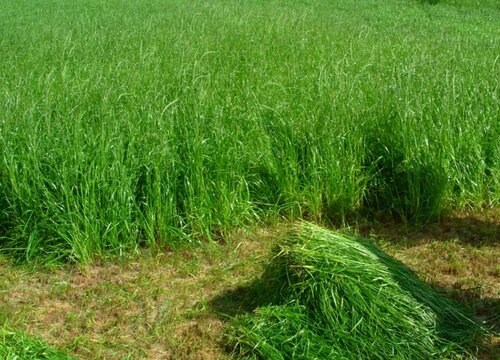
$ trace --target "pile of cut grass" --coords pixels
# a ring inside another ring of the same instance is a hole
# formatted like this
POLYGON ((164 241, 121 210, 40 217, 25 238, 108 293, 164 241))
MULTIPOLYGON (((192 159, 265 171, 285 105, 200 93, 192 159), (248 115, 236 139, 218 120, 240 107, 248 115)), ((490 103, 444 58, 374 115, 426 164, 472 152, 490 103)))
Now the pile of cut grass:
POLYGON ((421 282, 411 270, 364 239, 338 234, 305 222, 281 247, 278 254, 273 260, 271 283, 274 293, 270 305, 260 307, 253 313, 234 318, 229 337, 234 344, 237 354, 249 358, 282 359, 445 359, 473 356, 471 352, 485 332, 480 323, 470 317, 453 302, 434 289, 421 282))
POLYGON ((0 359, 9 360, 71 360, 73 358, 63 353, 57 351, 39 339, 29 336, 23 332, 6 327, 0 327, 0 359))

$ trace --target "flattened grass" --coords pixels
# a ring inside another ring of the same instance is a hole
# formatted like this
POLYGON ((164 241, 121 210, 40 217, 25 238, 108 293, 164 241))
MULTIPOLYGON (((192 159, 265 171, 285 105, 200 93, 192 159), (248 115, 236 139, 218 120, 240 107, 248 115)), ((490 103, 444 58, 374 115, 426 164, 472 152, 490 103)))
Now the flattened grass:
POLYGON ((304 223, 298 227, 297 232, 281 245, 275 258, 271 276, 274 292, 270 305, 258 308, 255 312, 234 318, 230 338, 236 345, 237 353, 247 358, 280 359, 431 359, 460 358, 465 355, 472 356, 475 347, 485 333, 485 329, 456 304, 434 289, 420 281, 412 271, 400 262, 389 256, 364 239, 338 234, 311 224, 304 223))

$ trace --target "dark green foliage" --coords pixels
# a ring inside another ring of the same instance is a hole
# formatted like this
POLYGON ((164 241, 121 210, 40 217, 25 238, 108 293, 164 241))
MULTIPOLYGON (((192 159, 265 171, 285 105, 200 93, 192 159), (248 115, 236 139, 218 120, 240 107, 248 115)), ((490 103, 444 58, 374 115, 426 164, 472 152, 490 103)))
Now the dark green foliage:
POLYGON ((393 127, 399 125, 389 122, 388 126, 391 130, 378 128, 369 132, 366 140, 367 146, 367 164, 374 164, 374 174, 367 185, 365 205, 368 209, 384 210, 385 215, 395 215, 405 221, 415 223, 427 220, 440 214, 443 210, 447 189, 450 185, 446 170, 438 155, 432 152, 438 151, 429 147, 424 154, 413 149, 405 152, 406 141, 399 129, 393 127))
POLYGON ((441 1, 439 0, 420 0, 421 3, 424 4, 436 5, 437 4, 441 1))
POLYGON ((236 352, 244 357, 268 359, 440 359, 459 358, 472 350, 485 331, 480 324, 473 320, 455 303, 420 281, 412 271, 377 248, 367 240, 338 234, 311 224, 302 224, 290 238, 282 244, 275 258, 272 273, 283 284, 272 286, 281 296, 272 298, 270 305, 259 307, 254 313, 235 317, 229 339, 237 345, 236 352))

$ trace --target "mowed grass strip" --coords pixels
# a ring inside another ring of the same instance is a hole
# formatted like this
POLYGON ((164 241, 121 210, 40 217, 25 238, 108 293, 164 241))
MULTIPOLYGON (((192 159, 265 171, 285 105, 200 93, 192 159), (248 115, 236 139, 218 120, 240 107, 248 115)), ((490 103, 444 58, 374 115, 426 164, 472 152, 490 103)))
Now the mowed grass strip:
MULTIPOLYGON (((266 259, 275 235, 267 230, 248 234, 237 232, 229 244, 199 247, 174 252, 170 251, 153 252, 144 250, 138 255, 125 261, 108 261, 83 268, 71 266, 59 266, 52 269, 24 264, 16 266, 0 257, 0 273, 6 274, 0 278, 0 321, 7 320, 13 327, 41 337, 50 344, 60 348, 80 359, 231 359, 230 354, 224 350, 225 345, 223 340, 225 318, 218 314, 221 308, 237 311, 247 300, 230 298, 218 302, 213 299, 239 289, 250 298, 254 295, 243 288, 262 272, 261 262, 266 259)), ((276 227, 276 234, 282 232, 276 227)))
MULTIPOLYGON (((289 232, 289 225, 281 225, 249 232, 235 231, 224 244, 197 247, 175 252, 163 250, 158 252, 143 249, 139 255, 124 260, 105 261, 81 268, 68 265, 51 268, 35 266, 31 264, 15 265, 0 256, 0 323, 7 322, 12 327, 40 337, 46 342, 79 359, 231 359, 230 350, 224 335, 229 316, 248 313, 268 300, 270 284, 261 282, 264 269, 268 267, 274 248, 289 232)), ((365 224, 366 234, 375 239, 385 252, 404 262, 428 284, 437 286, 487 322, 487 327, 497 329, 497 338, 487 342, 477 358, 490 360, 497 359, 500 324, 498 314, 500 291, 498 261, 498 244, 492 243, 497 237, 491 230, 499 227, 498 218, 484 215, 469 221, 467 216, 454 217, 419 230, 405 229, 398 224, 373 226, 372 230, 365 224)), ((343 233, 356 234, 356 229, 342 229, 343 233)))
POLYGON ((347 217, 384 214, 413 222, 425 221, 451 208, 460 209, 498 205, 500 195, 499 86, 498 35, 500 12, 497 1, 443 0, 433 6, 417 0, 219 1, 152 0, 148 1, 14 1, 0 2, 0 245, 2 250, 23 259, 69 260, 86 263, 96 256, 123 254, 142 245, 192 243, 234 227, 283 216, 343 220, 347 217))

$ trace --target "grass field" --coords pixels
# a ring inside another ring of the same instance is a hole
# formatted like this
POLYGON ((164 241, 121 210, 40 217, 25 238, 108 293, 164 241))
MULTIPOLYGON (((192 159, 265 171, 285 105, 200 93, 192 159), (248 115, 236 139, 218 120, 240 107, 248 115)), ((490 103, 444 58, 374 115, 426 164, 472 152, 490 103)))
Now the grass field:
MULTIPOLYGON (((82 359, 229 359, 232 351, 225 336, 228 316, 242 315, 255 309, 264 289, 258 281, 275 247, 297 219, 306 219, 351 234, 373 238, 384 251, 408 265, 425 282, 468 308, 498 334, 500 233, 500 3, 496 0, 27 0, 0 0, 0 358, 66 358, 59 350, 82 359)), ((485 344, 478 343, 478 358, 495 359, 499 356, 499 336, 494 336, 485 344)))
POLYGON ((497 1, 444 0, 434 5, 415 0, 327 1, 183 1, 177 0, 123 1, 5 1, 0 1, 0 147, 0 229, 2 250, 23 258, 65 259, 86 263, 95 257, 128 252, 143 244, 178 244, 216 237, 234 227, 281 217, 343 220, 369 216, 396 216, 410 223, 425 221, 450 209, 497 207, 500 196, 499 48, 500 9, 497 1))

